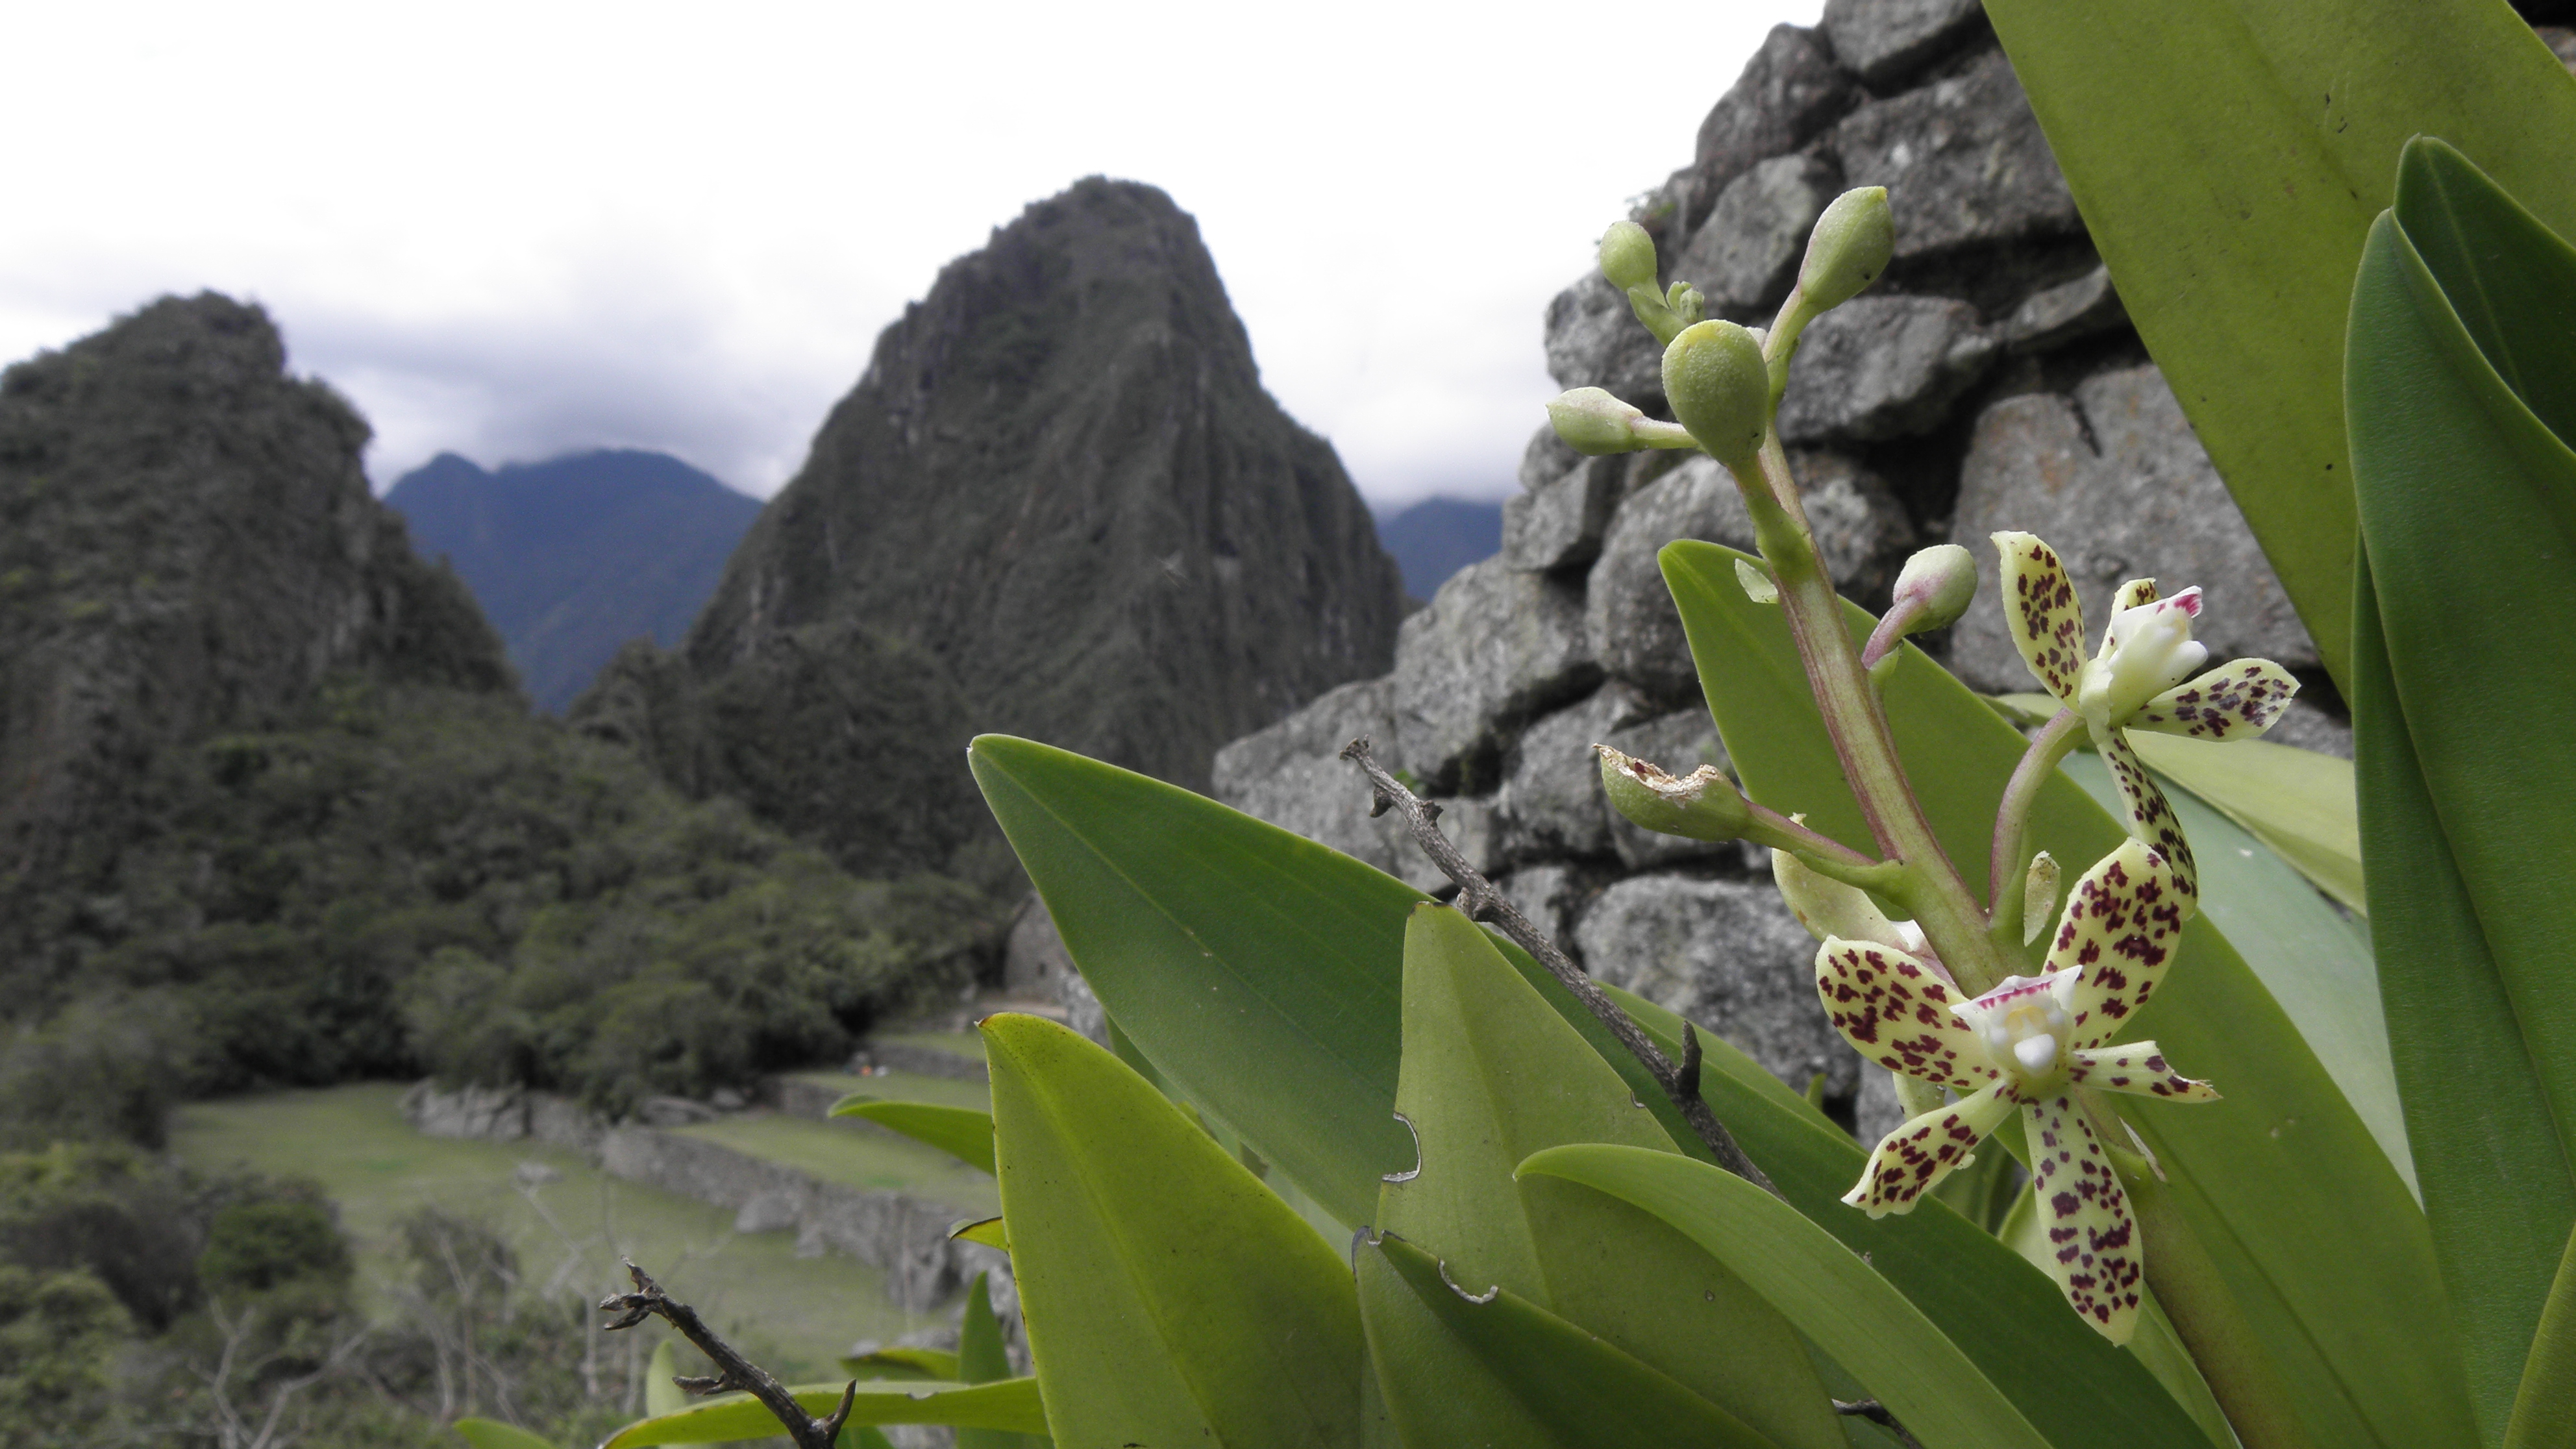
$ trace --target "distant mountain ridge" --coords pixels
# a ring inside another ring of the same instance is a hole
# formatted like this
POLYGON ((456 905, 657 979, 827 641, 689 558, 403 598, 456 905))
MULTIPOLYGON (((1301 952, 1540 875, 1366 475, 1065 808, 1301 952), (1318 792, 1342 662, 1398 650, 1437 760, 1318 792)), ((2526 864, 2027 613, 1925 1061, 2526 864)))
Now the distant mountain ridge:
POLYGON ((1434 496, 1377 516, 1377 530, 1383 547, 1399 566, 1406 592, 1414 601, 1428 601, 1452 574, 1501 551, 1502 511, 1501 502, 1434 496))
POLYGON ((719 581, 727 559, 760 511, 760 503, 674 457, 640 450, 598 450, 488 470, 454 453, 443 453, 399 479, 384 501, 405 517, 424 558, 447 557, 505 641, 531 699, 540 709, 559 711, 588 686, 624 642, 644 636, 667 648, 679 642, 719 581))

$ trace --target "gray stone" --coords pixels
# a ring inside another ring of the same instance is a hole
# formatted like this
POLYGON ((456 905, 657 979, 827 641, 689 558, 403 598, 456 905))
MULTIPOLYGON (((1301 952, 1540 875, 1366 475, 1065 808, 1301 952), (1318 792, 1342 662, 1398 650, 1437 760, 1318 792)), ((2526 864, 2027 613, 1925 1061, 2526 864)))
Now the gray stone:
POLYGON ((721 1114, 712 1106, 683 1097, 671 1096, 654 1096, 642 1099, 635 1108, 635 1117, 647 1125, 655 1127, 679 1127, 716 1120, 721 1114))
POLYGON ((1936 297, 1890 295, 1855 298, 1810 324, 1800 339, 1778 416, 1779 436, 1791 444, 1839 440, 1878 441, 1930 431, 1943 421, 1951 404, 1983 374, 1998 350, 1967 303, 1936 297))
POLYGON ((442 1092, 426 1079, 404 1092, 398 1107, 415 1130, 426 1136, 503 1142, 522 1140, 529 1136, 527 1093, 518 1088, 468 1085, 442 1092))
POLYGON ((1581 875, 1572 867, 1559 862, 1526 867, 1494 881, 1497 888, 1544 936, 1572 954, 1574 923, 1586 893, 1581 875))
MULTIPOLYGON (((1656 552, 1676 538, 1698 538, 1749 551, 1754 547, 1750 520, 1733 479, 1712 459, 1700 454, 1632 494, 1616 513, 1588 582, 1587 622, 1594 651, 1606 672, 1670 706, 1689 703, 1699 694, 1686 637, 1657 563, 1656 552)), ((1881 596, 1915 541, 1911 523, 1883 481, 1842 455, 1800 450, 1789 455, 1823 558, 1847 594, 1867 601, 1881 596)))
POLYGON ((1793 284, 1809 235, 1822 211, 1838 192, 1839 173, 1829 160, 1810 155, 1787 155, 1760 162, 1730 183, 1673 265, 1673 274, 1701 290, 1711 315, 1765 322, 1793 284))
POLYGON ((2100 374, 2078 385, 2074 396, 2030 394, 1999 401, 1979 416, 1964 467, 1953 539, 1969 547, 1980 568, 1979 596, 1951 634, 1951 668, 1974 686, 1999 693, 2037 689, 2006 631, 1991 532, 2017 529, 2051 542, 2074 579, 2092 640, 2098 641, 2114 590, 2129 577, 2155 577, 2167 592, 2202 585, 2207 604, 2194 630, 2216 660, 2255 654, 2295 668, 2316 666, 2316 651, 2267 561, 2157 369, 2145 366, 2100 374))
POLYGON ((1858 1084, 1853 1106, 1855 1140, 1865 1148, 1872 1148, 1907 1117, 1891 1073, 1873 1063, 1863 1062, 1858 1069, 1858 1084))
POLYGON ((1758 162, 1799 149, 1827 128, 1859 99, 1858 87, 1836 64, 1815 31, 1783 24, 1774 27, 1734 83, 1703 120, 1697 136, 1693 163, 1673 176, 1665 188, 1675 207, 1675 235, 1686 237, 1696 232, 1728 185, 1758 162))
POLYGON ((1610 821, 1592 744, 1606 740, 1638 711, 1634 696, 1612 683, 1578 704, 1536 720, 1523 731, 1507 759, 1505 779, 1496 801, 1503 836, 1500 853, 1511 862, 1608 854, 1610 821))
POLYGON ((1848 187, 1887 186, 1896 224, 1895 253, 1898 262, 1967 247, 2077 234, 2082 229, 2074 203, 2010 66, 1998 49, 1960 72, 1908 93, 1862 107, 1841 121, 1833 136, 1848 187))
POLYGON ((1033 891, 1026 896, 1015 915, 1005 942, 1003 985, 1005 995, 1044 998, 1053 996, 1062 977, 1077 972, 1042 898, 1033 891))
POLYGON ((1552 423, 1543 423, 1533 434, 1524 451, 1517 476, 1523 490, 1535 490, 1555 480, 1585 461, 1584 457, 1558 437, 1552 423))
POLYGON ((1824 1074, 1826 1098, 1848 1100, 1856 1090, 1861 1062, 1829 1025, 1818 1000, 1811 967, 1817 946, 1766 881, 1699 880, 1675 875, 1642 875, 1614 883, 1586 910, 1576 930, 1588 972, 1694 1020, 1745 1052, 1796 1090, 1804 1091, 1813 1075, 1824 1074))
POLYGON ((2007 346, 2014 353, 2036 353, 2125 325, 2129 320, 2106 267, 2100 267, 2070 282, 2035 293, 2021 303, 1999 330, 2007 346))
POLYGON ((1947 51, 1983 25, 1980 0, 1827 0, 1820 25, 1830 42, 1837 60, 1873 88, 1884 88, 1947 51))
POLYGON ((1560 388, 1600 387, 1651 413, 1661 413, 1664 403, 1661 369, 1662 347, 1636 318, 1624 293, 1595 271, 1566 287, 1550 302, 1545 315, 1544 345, 1548 371, 1560 388))
POLYGON ((2557 26, 2539 26, 2534 28, 2536 34, 2572 73, 2576 73, 2576 29, 2557 26))
POLYGON ((1217 752, 1212 771, 1212 795, 1219 801, 1388 872, 1400 875, 1399 834, 1391 815, 1370 819, 1371 795, 1357 769, 1338 754, 1352 738, 1370 737, 1376 759, 1392 771, 1406 767, 1395 719, 1396 684, 1393 676, 1339 686, 1275 725, 1231 743, 1217 752))
POLYGON ((1442 586, 1430 604, 1403 622, 1396 647, 1395 714, 1406 766, 1429 788, 1426 793, 1459 794, 1493 782, 1468 780, 1486 771, 1521 722, 1561 702, 1587 693, 1601 677, 1587 640, 1581 590, 1543 575, 1519 571, 1497 556, 1461 569, 1442 586))
POLYGON ((1063 1009, 1066 1026, 1104 1048, 1110 1047, 1105 1010, 1085 980, 1076 972, 1068 972, 1056 980, 1056 1000, 1063 1009))
MULTIPOLYGON (((1725 750, 1706 706, 1695 704, 1614 731, 1602 741, 1625 754, 1657 764, 1678 777, 1707 764, 1729 769, 1725 750)), ((1634 871, 1725 855, 1737 849, 1734 842, 1709 842, 1651 832, 1610 810, 1608 816, 1612 845, 1624 865, 1634 871)))
POLYGON ((1626 454, 1583 459, 1554 480, 1504 500, 1501 554, 1513 568, 1545 572, 1588 564, 1598 555, 1606 525, 1620 498, 1628 460, 1626 454))

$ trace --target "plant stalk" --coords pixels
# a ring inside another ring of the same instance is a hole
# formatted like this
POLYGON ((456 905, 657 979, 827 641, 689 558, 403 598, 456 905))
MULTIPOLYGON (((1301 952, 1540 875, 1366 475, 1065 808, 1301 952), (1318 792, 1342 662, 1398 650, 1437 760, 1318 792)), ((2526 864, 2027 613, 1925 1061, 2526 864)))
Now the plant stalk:
POLYGON ((2014 951, 2020 948, 2023 924, 2022 874, 2026 863, 2024 848, 2029 813, 2040 789, 2065 755, 2081 740, 2082 719, 2063 707, 2032 739, 2008 783, 1998 807, 1990 859, 1989 921, 1991 938, 2000 951, 2014 951))

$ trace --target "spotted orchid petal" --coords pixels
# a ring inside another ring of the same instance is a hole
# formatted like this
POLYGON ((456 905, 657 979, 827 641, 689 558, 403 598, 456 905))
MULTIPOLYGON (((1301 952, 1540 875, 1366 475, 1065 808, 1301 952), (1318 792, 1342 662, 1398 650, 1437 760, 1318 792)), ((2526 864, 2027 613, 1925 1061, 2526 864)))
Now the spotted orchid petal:
POLYGON ((2043 1265, 2059 1283, 2074 1310, 2114 1344, 2125 1344, 2134 1330, 2141 1294, 2142 1260, 2125 1194, 2099 1141, 2068 1095, 2025 1104, 2035 1199, 2050 1248, 2043 1265))
POLYGON ((2000 1125, 2020 1100, 2012 1083, 1998 1080, 1950 1105, 1911 1118, 1886 1135, 1872 1153, 1860 1181, 1841 1201, 1865 1209, 1872 1218, 1910 1211, 1925 1193, 1951 1171, 1971 1160, 1975 1146, 2000 1125))
POLYGON ((2122 822, 2132 839, 2148 845, 2169 864, 2185 921, 2197 912, 2197 863, 2169 801, 2120 731, 2094 731, 2094 742, 2111 775, 2122 801, 2122 822))
POLYGON ((2103 1045, 2147 1002, 2168 967, 2187 913, 2182 909, 2176 873, 2159 852, 2131 839, 2089 870, 2070 893, 2049 951, 2050 978, 2069 1023, 2068 1048, 2079 1051, 2103 1045))
POLYGON ((2127 721, 2127 727, 2217 741, 2254 738, 2272 727, 2300 688, 2298 681, 2277 663, 2262 659, 2240 659, 2205 673, 2147 703, 2127 721))
POLYGON ((2062 704, 2073 708, 2087 657, 2082 609, 2070 577, 2056 552, 2033 534, 2000 531, 1991 536, 2001 555, 2002 587, 2007 622, 2013 641, 2034 678, 2062 704))
POLYGON ((1898 1074, 1931 1081, 1968 1093, 1999 1079, 1969 1027, 1953 1013, 1959 997, 1927 964, 1906 953, 1877 943, 1836 938, 1828 938, 1816 957, 1817 989, 1830 1021, 1862 1056, 1898 1074))
POLYGON ((2069 1055, 2070 1082, 2102 1089, 2183 1102, 2220 1101, 2220 1094, 2207 1082, 2186 1078, 2175 1072, 2152 1041, 2075 1051, 2069 1055))
MULTIPOLYGON (((2160 597, 2155 579, 2149 578, 2127 580, 2116 592, 2112 606, 2113 618, 2130 609, 2158 602, 2160 597)), ((2105 644, 2109 643, 2107 629, 2105 644)))

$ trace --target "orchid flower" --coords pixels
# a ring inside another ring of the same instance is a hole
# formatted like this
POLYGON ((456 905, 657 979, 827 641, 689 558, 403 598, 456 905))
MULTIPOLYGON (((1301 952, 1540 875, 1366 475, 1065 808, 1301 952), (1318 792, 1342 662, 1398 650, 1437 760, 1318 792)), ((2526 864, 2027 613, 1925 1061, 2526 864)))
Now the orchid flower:
POLYGON ((2174 867, 2155 850, 2133 838, 2080 879, 2063 910, 2042 977, 2009 977, 1992 991, 1968 1001, 1922 960, 1885 942, 1827 938, 1817 956, 1817 986, 1831 1022, 1864 1057, 1890 1070, 1958 1091, 1961 1100, 1908 1119, 1876 1145, 1859 1183, 1843 1200, 1878 1216, 1908 1211, 2019 1106, 2026 1117, 2034 1194, 2053 1252, 2045 1265, 2078 1313, 2114 1343, 2126 1343, 2134 1328, 2142 1278, 2142 1254, 2124 1190, 2074 1094, 2080 1086, 2195 1103, 2218 1099, 2212 1087, 2174 1073, 2153 1042, 2106 1045, 2162 980, 2186 917, 2174 867))
POLYGON ((2191 633, 2204 602, 2197 586, 2162 598, 2153 579, 2130 580, 2119 589, 2098 653, 2084 653, 2085 623, 2072 581, 2055 551, 2028 533, 1998 532, 1992 536, 2001 556, 2006 616, 2011 635, 2033 677, 2065 708, 2080 716, 2119 788, 2127 831, 2170 861, 2188 916, 2198 901, 2196 864, 2169 803, 2124 737, 2127 729, 2143 729, 2215 741, 2258 737, 2277 720, 2300 686, 2281 665, 2265 659, 2241 659, 2201 673, 2209 652, 2191 633))

